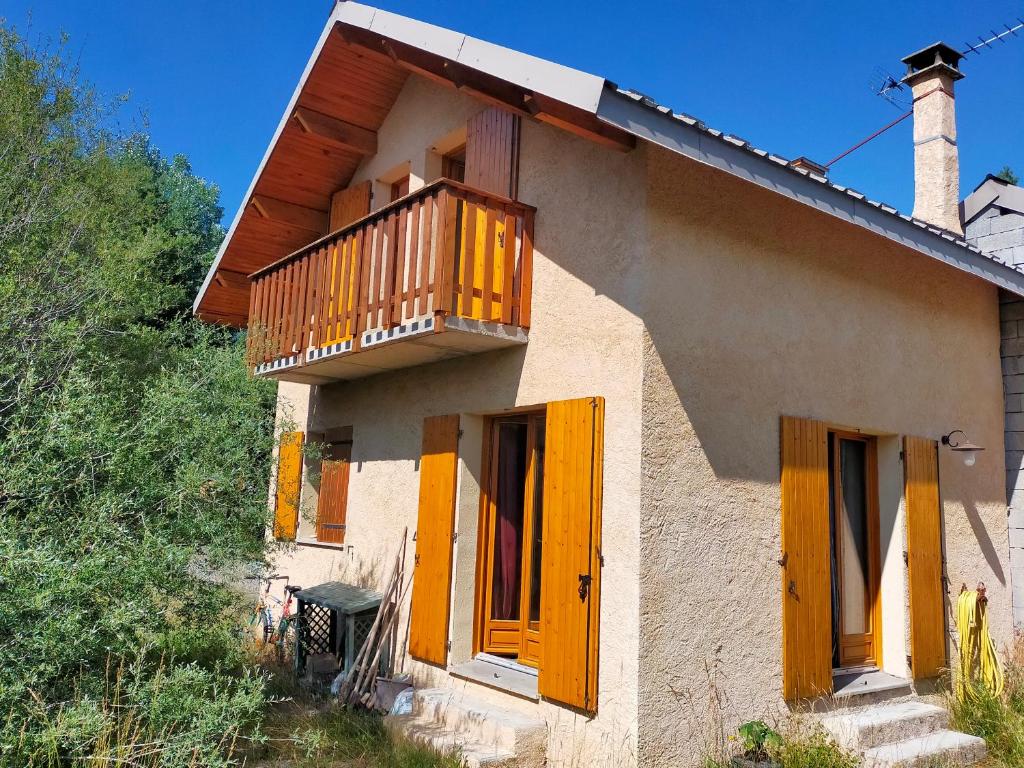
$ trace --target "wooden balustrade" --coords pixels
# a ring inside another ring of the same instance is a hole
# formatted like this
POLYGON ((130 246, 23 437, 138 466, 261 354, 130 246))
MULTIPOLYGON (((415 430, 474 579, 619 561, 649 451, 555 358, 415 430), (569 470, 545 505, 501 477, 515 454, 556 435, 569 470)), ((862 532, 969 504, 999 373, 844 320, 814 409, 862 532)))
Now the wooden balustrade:
POLYGON ((533 207, 442 178, 251 275, 248 346, 250 361, 256 364, 297 356, 296 365, 304 364, 307 350, 348 342, 353 353, 360 348, 362 335, 430 316, 438 318, 438 330, 447 315, 529 327, 532 273, 533 207))

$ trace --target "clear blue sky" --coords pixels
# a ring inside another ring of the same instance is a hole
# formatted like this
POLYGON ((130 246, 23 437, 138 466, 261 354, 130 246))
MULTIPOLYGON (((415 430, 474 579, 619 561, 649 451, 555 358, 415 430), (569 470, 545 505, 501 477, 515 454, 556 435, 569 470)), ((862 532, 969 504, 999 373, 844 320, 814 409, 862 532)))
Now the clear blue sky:
MULTIPOLYGON (((956 47, 1024 14, 1024 1, 992 0, 982 3, 891 0, 884 2, 708 2, 519 0, 513 4, 476 0, 372 0, 381 7, 604 76, 788 158, 804 154, 823 163, 899 115, 898 110, 870 92, 869 85, 878 66, 901 75, 900 57, 941 38, 956 47)), ((198 174, 220 185, 226 220, 230 221, 271 136, 332 5, 329 0, 253 0, 249 2, 92 0, 4 0, 0 12, 31 40, 46 40, 66 31, 84 76, 106 94, 132 93, 132 106, 122 117, 129 126, 145 115, 154 143, 167 154, 186 154, 198 174)), ((962 63, 967 76, 957 87, 963 193, 1007 163, 1024 178, 1024 34, 962 63)), ((912 149, 909 119, 834 167, 832 178, 907 211, 912 208, 912 149)))

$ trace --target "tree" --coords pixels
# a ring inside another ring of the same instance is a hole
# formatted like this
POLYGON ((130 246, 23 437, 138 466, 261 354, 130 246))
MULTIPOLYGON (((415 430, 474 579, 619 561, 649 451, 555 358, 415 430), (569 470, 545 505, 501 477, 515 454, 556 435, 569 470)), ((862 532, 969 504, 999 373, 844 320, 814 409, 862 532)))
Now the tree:
POLYGON ((0 766, 58 765, 97 750, 101 734, 131 733, 118 727, 127 718, 141 729, 153 765, 215 764, 223 758, 224 737, 253 726, 262 700, 260 681, 242 673, 233 631, 239 598, 203 576, 211 569, 231 569, 263 559, 273 418, 273 388, 246 375, 241 340, 231 331, 206 328, 190 319, 190 303, 222 237, 217 189, 195 176, 184 157, 164 158, 143 135, 122 135, 110 127, 114 116, 64 63, 64 49, 33 51, 9 28, 0 27, 0 594, 0 766), (121 706, 109 706, 111 669, 120 670, 121 706))
POLYGON ((1011 184, 1017 185, 1020 183, 1020 179, 1008 165, 1004 165, 1002 169, 996 174, 996 178, 1001 179, 1011 184))

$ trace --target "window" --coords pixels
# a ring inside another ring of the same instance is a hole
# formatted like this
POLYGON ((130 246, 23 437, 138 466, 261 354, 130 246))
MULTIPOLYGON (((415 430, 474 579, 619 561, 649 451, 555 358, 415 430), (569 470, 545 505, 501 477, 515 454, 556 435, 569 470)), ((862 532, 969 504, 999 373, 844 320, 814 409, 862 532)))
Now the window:
POLYGON ((410 190, 410 177, 408 174, 391 184, 390 197, 390 201, 393 202, 408 194, 410 190))
POLYGON ((442 176, 451 180, 461 183, 465 181, 466 161, 466 148, 464 144, 462 146, 445 154, 442 158, 442 176))

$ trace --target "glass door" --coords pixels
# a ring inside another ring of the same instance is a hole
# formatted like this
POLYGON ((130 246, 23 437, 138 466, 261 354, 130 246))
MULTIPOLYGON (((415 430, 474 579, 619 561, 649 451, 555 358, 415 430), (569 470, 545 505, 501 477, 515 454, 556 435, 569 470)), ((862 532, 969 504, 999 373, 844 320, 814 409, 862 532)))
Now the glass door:
POLYGON ((875 442, 873 438, 841 433, 829 433, 830 453, 829 457, 833 662, 835 668, 880 664, 879 547, 875 442))
POLYGON ((480 651, 513 657, 524 663, 536 666, 539 660, 540 634, 539 630, 543 477, 544 417, 540 415, 524 415, 495 419, 492 423, 486 492, 484 501, 481 563, 483 572, 477 582, 484 595, 479 604, 482 611, 480 651))

